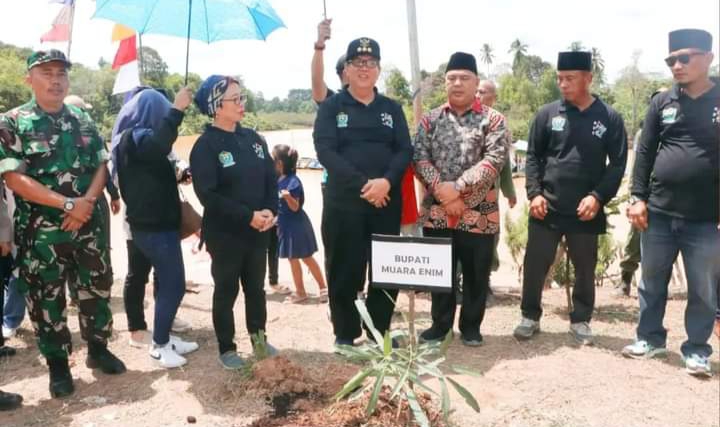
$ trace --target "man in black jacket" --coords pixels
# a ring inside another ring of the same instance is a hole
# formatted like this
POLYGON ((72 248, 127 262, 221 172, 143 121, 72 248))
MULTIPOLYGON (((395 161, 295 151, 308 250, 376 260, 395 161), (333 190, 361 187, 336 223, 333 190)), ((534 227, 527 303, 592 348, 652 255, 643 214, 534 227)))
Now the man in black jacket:
MULTIPOLYGON (((372 233, 399 235, 402 202, 401 193, 401 179, 412 158, 412 148, 407 124, 401 106, 390 99, 377 93, 375 86, 380 73, 380 49, 377 42, 367 37, 351 41, 347 50, 347 64, 345 71, 349 86, 321 104, 314 127, 314 143, 319 161, 327 168, 328 178, 322 224, 326 256, 331 314, 337 345, 351 345, 361 334, 359 314, 353 302, 364 284, 372 233)), ((368 293, 367 305, 376 327, 382 334, 389 328, 397 292, 389 291, 391 299, 381 290, 371 286, 368 293)))
POLYGON ((544 280, 552 263, 560 239, 565 236, 568 246, 568 255, 574 266, 576 279, 573 291, 573 310, 570 314, 570 332, 579 344, 592 344, 592 334, 589 324, 594 306, 595 291, 594 284, 599 234, 605 233, 607 221, 602 207, 617 194, 625 169, 627 153, 627 140, 623 121, 620 115, 589 91, 592 81, 592 55, 588 52, 560 52, 558 60, 558 82, 563 99, 543 106, 537 114, 531 128, 527 153, 526 182, 528 198, 531 202, 527 245, 524 263, 522 309, 522 321, 513 333, 517 339, 530 339, 539 329, 539 322, 542 314, 541 299, 544 280))
POLYGON ((636 343, 623 348, 623 355, 634 358, 647 358, 665 354, 667 334, 663 322, 669 280, 674 259, 682 252, 687 278, 688 292, 685 326, 688 338, 681 346, 687 372, 692 375, 711 376, 709 358, 713 347, 707 343, 712 333, 720 273, 720 194, 719 172, 720 110, 720 85, 709 78, 709 67, 713 60, 712 36, 704 30, 684 29, 669 33, 669 55, 665 60, 672 72, 676 83, 671 90, 659 94, 653 98, 646 117, 635 163, 628 216, 634 227, 641 230, 642 282, 639 288, 640 312, 636 343))

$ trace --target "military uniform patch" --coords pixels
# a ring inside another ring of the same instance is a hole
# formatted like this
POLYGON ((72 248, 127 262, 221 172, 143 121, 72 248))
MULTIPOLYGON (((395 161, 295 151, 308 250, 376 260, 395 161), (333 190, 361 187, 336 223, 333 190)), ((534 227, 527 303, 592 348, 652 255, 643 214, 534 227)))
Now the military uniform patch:
POLYGON ((226 151, 223 151, 219 153, 218 158, 219 161, 223 167, 224 168, 230 167, 236 164, 233 157, 231 153, 226 151))

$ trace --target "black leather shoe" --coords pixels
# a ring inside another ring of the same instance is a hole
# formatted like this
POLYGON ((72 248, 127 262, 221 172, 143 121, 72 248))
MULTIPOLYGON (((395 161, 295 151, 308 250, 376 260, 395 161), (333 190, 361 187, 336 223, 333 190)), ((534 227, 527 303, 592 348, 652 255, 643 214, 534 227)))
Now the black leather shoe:
POLYGON ((443 341, 446 337, 449 331, 446 330, 444 331, 434 325, 433 325, 428 329, 427 329, 421 333, 419 339, 420 343, 427 343, 438 342, 443 341))
POLYGON ((12 393, 4 392, 0 390, 0 411, 6 411, 13 410, 19 408, 22 404, 23 399, 21 395, 12 393))
POLYGON ((48 363, 50 376, 50 382, 49 387, 50 393, 53 398, 61 398, 73 394, 74 390, 74 385, 67 358, 60 358, 58 359, 48 359, 48 363))
POLYGON ((6 346, 1 346, 0 349, 0 358, 13 356, 16 354, 16 350, 14 348, 6 346))
POLYGON ((88 355, 86 361, 86 367, 93 369, 99 368, 103 373, 111 375, 126 373, 126 367, 123 362, 107 349, 106 345, 100 344, 89 343, 88 348, 88 355))

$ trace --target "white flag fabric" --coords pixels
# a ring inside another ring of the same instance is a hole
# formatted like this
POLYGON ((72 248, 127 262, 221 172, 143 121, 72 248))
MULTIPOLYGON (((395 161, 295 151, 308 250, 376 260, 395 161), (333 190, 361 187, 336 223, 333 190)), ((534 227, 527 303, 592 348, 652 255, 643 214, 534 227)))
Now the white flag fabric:
POLYGON ((118 72, 113 89, 113 95, 129 92, 136 87, 140 86, 139 72, 138 61, 136 60, 119 67, 118 72))

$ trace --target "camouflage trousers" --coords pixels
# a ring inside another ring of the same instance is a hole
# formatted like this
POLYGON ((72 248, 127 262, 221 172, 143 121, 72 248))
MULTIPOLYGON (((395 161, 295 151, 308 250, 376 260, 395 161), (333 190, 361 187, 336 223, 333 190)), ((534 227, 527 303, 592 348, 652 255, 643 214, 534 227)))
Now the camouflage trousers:
POLYGON ((73 232, 62 231, 56 218, 33 217, 18 237, 18 289, 25 293, 29 313, 42 355, 48 358, 66 358, 72 351, 71 335, 67 325, 67 315, 65 289, 66 282, 72 295, 77 296, 81 337, 87 341, 106 343, 112 332, 112 314, 109 306, 112 275, 108 242, 104 225, 105 221, 96 209, 92 219, 80 230, 73 232))

